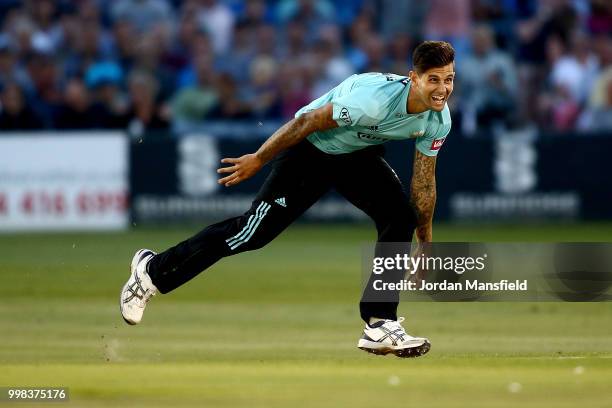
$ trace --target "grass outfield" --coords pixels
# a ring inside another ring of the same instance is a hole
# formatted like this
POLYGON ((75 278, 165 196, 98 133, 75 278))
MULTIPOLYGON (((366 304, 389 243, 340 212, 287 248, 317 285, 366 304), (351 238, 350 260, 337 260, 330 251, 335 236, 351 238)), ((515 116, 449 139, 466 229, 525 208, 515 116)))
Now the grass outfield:
MULTIPOLYGON (((349 407, 398 406, 447 407, 610 407, 612 403, 612 303, 405 303, 399 306, 409 332, 430 337, 433 349, 422 359, 401 359, 369 355, 355 348, 362 326, 358 313, 361 244, 375 238, 371 227, 294 226, 263 250, 226 259, 173 294, 154 298, 141 325, 132 328, 124 324, 118 312, 118 293, 127 276, 128 265, 134 250, 144 246, 160 250, 194 232, 183 229, 139 229, 125 233, 91 234, 38 234, 0 235, 0 386, 68 386, 71 393, 70 407, 154 407, 158 406, 253 407, 349 407)), ((612 237, 612 224, 552 226, 478 226, 436 226, 435 237, 437 241, 609 241, 612 237)), ((18 403, 18 407, 41 406, 18 403)))

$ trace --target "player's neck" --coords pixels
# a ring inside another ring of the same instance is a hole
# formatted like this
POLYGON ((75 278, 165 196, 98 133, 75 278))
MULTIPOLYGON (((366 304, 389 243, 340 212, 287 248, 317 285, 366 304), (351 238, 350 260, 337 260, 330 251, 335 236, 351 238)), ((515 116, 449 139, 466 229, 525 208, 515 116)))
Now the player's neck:
POLYGON ((409 92, 406 105, 406 112, 409 114, 415 114, 424 112, 428 110, 428 107, 421 101, 418 98, 413 92, 409 92))

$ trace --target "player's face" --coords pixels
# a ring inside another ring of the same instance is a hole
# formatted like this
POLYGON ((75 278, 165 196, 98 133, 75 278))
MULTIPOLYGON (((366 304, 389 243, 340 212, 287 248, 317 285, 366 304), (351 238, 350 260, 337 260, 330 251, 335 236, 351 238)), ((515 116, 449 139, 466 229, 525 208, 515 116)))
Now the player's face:
POLYGON ((422 103, 429 109, 436 111, 442 111, 453 90, 455 72, 453 63, 437 68, 432 68, 419 75, 415 73, 412 78, 415 84, 422 103))

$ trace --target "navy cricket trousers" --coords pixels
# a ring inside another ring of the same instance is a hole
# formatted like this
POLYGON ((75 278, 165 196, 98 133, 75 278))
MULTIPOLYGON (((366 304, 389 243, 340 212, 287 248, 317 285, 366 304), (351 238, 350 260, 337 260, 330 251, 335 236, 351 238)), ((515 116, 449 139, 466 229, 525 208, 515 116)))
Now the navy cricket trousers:
MULTIPOLYGON (((248 211, 241 215, 209 226, 188 239, 155 256, 149 264, 148 272, 153 282, 161 293, 167 293, 185 283, 224 257, 261 248, 271 241, 328 191, 333 188, 372 219, 377 227, 378 242, 410 242, 416 225, 416 217, 408 195, 396 174, 383 158, 384 150, 382 146, 373 146, 349 154, 331 155, 323 152, 305 140, 281 153, 271 164, 271 171, 248 211)), ((396 320, 399 295, 389 299, 389 294, 377 302, 377 293, 372 293, 371 286, 367 284, 360 305, 360 315, 366 322, 371 316, 396 320)), ((388 276, 386 280, 400 281, 402 275, 388 276)))

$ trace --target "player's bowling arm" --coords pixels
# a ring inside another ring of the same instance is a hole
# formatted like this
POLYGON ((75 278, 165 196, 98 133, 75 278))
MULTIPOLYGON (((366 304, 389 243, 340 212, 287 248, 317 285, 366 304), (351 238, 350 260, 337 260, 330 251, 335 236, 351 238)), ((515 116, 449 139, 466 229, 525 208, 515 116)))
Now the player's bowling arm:
POLYGON ((322 107, 306 113, 288 122, 276 131, 255 153, 261 161, 265 164, 273 158, 279 153, 289 147, 296 144, 315 131, 321 131, 333 128, 338 127, 337 123, 333 118, 333 104, 327 104, 322 107))
POLYGON ((217 181, 226 186, 231 186, 251 177, 259 171, 262 167, 279 153, 284 150, 296 144, 315 131, 320 131, 338 127, 337 123, 333 118, 333 104, 328 104, 320 108, 306 113, 289 121, 275 132, 255 153, 245 155, 239 158, 225 158, 220 161, 231 166, 218 169, 218 173, 230 173, 217 181))
POLYGON ((413 167, 413 172, 410 191, 412 204, 416 215, 417 222, 416 237, 419 242, 432 242, 432 222, 436 199, 436 182, 435 178, 436 156, 427 156, 415 149, 415 155, 413 167))

